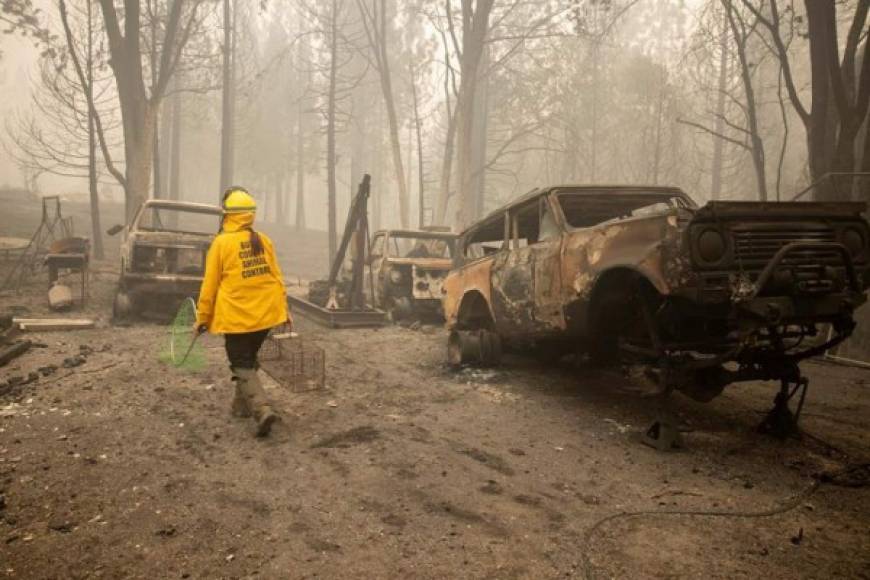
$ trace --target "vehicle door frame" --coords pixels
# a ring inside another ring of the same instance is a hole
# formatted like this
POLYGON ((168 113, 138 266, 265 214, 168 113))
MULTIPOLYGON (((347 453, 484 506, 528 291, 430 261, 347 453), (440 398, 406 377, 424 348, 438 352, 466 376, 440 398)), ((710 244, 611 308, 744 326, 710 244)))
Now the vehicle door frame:
POLYGON ((563 329, 566 325, 562 297, 562 258, 565 230, 561 208, 557 207, 552 195, 548 193, 540 198, 538 241, 530 246, 532 254, 534 275, 534 304, 533 317, 537 323, 554 329, 563 329), (549 213, 557 230, 554 236, 544 240, 540 240, 545 208, 549 213))
MULTIPOLYGON (((505 209, 505 251, 496 255, 491 272, 491 305, 496 317, 496 327, 499 333, 506 336, 515 336, 526 335, 534 329, 534 287, 533 254, 532 243, 520 248, 519 227, 517 218, 531 207, 539 208, 540 196, 505 209)), ((541 213, 537 210, 538 219, 541 213)))
POLYGON ((499 318, 492 307, 492 273, 493 265, 500 255, 506 252, 507 238, 507 210, 503 209, 481 220, 453 240, 453 267, 445 279, 442 302, 449 327, 457 324, 463 302, 469 293, 478 292, 486 302, 494 326, 499 325, 499 318), (468 248, 478 242, 472 242, 476 235, 501 220, 501 245, 491 253, 478 256, 468 256, 468 248))
POLYGON ((369 251, 369 264, 371 276, 364 276, 364 286, 374 284, 374 288, 370 288, 370 295, 372 296, 375 307, 381 307, 382 295, 385 281, 381 279, 384 274, 384 265, 387 259, 387 255, 389 231, 379 231, 374 234, 369 251), (371 253, 379 237, 384 239, 382 253, 378 256, 371 253))

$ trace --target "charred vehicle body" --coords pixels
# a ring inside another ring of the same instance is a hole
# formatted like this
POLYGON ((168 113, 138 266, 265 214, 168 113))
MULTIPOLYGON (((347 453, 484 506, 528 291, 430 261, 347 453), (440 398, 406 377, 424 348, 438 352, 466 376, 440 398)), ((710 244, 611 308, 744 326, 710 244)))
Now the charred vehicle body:
POLYGON ((163 314, 174 311, 181 299, 198 294, 203 276, 207 251, 220 225, 221 209, 214 205, 164 200, 147 200, 139 209, 128 227, 112 229, 123 233, 120 277, 114 303, 113 313, 116 319, 124 319, 132 315, 151 312, 163 314))
POLYGON ((469 361, 497 362, 503 340, 559 353, 578 348, 603 365, 632 360, 650 365, 665 395, 675 388, 697 400, 707 401, 718 395, 728 383, 746 380, 780 380, 782 385, 764 425, 779 432, 793 428, 796 420, 787 403, 800 389, 802 402, 806 384, 796 364, 846 339, 854 328, 853 311, 866 300, 864 287, 870 276, 870 231, 862 214, 866 204, 851 202, 711 202, 700 209, 679 189, 658 187, 565 186, 535 190, 486 217, 459 236, 453 269, 445 282, 444 308, 450 335, 447 355, 454 366, 469 361))
POLYGON ((373 297, 375 307, 387 311, 394 320, 423 315, 442 314, 441 305, 443 280, 452 266, 452 258, 456 235, 445 231, 386 230, 376 232, 372 239, 369 261, 374 285, 373 297))

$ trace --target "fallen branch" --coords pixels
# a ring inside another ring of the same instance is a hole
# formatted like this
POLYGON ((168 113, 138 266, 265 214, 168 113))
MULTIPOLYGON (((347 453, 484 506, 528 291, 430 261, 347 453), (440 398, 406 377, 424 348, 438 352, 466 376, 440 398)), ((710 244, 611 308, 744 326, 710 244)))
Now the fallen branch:
POLYGON ((0 366, 5 366, 7 363, 28 351, 33 344, 30 340, 15 343, 10 346, 0 350, 0 366))

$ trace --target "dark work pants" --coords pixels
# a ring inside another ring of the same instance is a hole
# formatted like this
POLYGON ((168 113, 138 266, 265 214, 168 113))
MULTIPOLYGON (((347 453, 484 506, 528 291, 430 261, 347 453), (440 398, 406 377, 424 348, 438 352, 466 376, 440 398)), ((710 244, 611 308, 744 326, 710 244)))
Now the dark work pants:
POLYGON ((235 368, 254 369, 258 367, 257 356, 260 349, 269 332, 269 328, 264 330, 247 333, 243 333, 225 334, 225 347, 227 355, 231 368, 235 368))

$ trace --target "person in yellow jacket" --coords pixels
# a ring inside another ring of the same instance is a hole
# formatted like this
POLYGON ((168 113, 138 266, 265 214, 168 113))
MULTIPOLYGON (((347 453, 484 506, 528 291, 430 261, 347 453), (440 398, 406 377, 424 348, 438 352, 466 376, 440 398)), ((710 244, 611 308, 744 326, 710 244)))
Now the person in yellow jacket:
POLYGON ((239 417, 255 417, 258 437, 267 436, 278 417, 272 409, 266 397, 257 373, 257 354, 271 328, 291 320, 287 306, 285 289, 282 275, 276 259, 272 242, 267 236, 252 229, 257 205, 254 199, 243 187, 232 186, 224 192, 222 204, 223 216, 220 231, 212 243, 207 254, 204 278, 200 289, 197 310, 196 331, 225 335, 225 347, 235 387, 232 414, 239 417))

